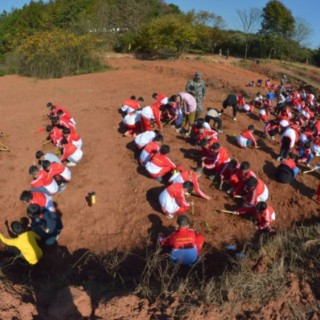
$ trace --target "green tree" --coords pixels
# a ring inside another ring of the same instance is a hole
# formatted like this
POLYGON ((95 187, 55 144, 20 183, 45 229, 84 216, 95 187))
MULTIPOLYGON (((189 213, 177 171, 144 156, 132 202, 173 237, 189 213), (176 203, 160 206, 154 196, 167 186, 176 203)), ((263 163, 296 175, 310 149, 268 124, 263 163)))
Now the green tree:
POLYGON ((171 13, 174 14, 180 14, 182 13, 180 9, 177 5, 170 3, 169 5, 168 3, 168 7, 171 9, 171 13))
POLYGON ((226 31, 225 33, 226 24, 222 17, 217 15, 213 13, 210 13, 206 11, 201 11, 195 15, 195 26, 197 31, 198 41, 199 45, 206 50, 209 50, 213 54, 217 46, 226 41, 226 31))
POLYGON ((138 38, 138 50, 150 53, 158 53, 162 49, 168 49, 175 50, 178 56, 182 55, 189 48, 190 44, 194 44, 197 38, 197 34, 193 24, 193 17, 190 13, 186 15, 166 15, 157 19, 155 19, 148 23, 143 25, 142 30, 138 38))
POLYGON ((320 67, 320 45, 317 50, 316 49, 313 55, 313 60, 314 60, 316 65, 319 67, 320 67))
POLYGON ((285 7, 280 1, 276 0, 270 0, 263 9, 262 18, 261 28, 260 33, 267 39, 267 43, 269 43, 269 59, 273 50, 279 50, 282 57, 284 43, 285 39, 291 38, 294 32, 295 26, 295 20, 290 10, 285 7))
POLYGON ((14 9, 9 13, 5 11, 1 14, 0 19, 0 55, 11 50, 11 43, 17 36, 21 36, 26 37, 33 34, 37 30, 47 30, 47 25, 44 16, 44 12, 47 5, 42 1, 34 2, 36 1, 31 1, 29 5, 24 5, 22 9, 14 9))
POLYGON ((51 2, 51 7, 50 9, 52 13, 53 17, 53 23, 55 27, 66 29, 71 29, 74 24, 85 16, 89 17, 93 13, 96 8, 98 0, 56 0, 53 2, 51 2))

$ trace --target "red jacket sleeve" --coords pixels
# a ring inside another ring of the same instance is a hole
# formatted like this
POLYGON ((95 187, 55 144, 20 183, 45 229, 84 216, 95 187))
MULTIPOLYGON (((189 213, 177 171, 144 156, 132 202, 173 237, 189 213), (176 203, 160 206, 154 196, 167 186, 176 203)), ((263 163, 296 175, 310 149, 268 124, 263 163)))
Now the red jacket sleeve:
POLYGON ((161 129, 162 131, 162 126, 160 118, 160 110, 158 106, 157 108, 154 104, 152 107, 152 108, 156 123, 158 126, 160 131, 161 129))
POLYGON ((254 146, 257 146, 256 140, 255 139, 251 132, 248 130, 246 130, 246 131, 242 133, 242 136, 245 138, 249 139, 253 141, 254 146))
POLYGON ((198 180, 195 173, 192 173, 192 180, 194 187, 195 192, 201 197, 204 198, 206 198, 206 196, 201 190, 199 185, 198 180))
POLYGON ((45 177, 44 178, 44 173, 41 173, 41 171, 37 179, 31 182, 31 186, 35 188, 44 186, 44 184, 43 180, 45 177))
POLYGON ((271 130, 271 126, 269 122, 265 127, 265 130, 264 131, 266 135, 270 138, 269 130, 271 130))
POLYGON ((179 191, 178 189, 177 192, 175 194, 176 201, 180 208, 181 207, 190 207, 191 204, 190 203, 186 201, 184 193, 182 189, 182 187, 179 191))
POLYGON ((63 151, 64 152, 62 157, 60 159, 61 162, 65 161, 69 156, 70 154, 68 146, 66 145, 63 151))
POLYGON ((255 206, 250 206, 246 207, 243 207, 239 209, 238 210, 239 214, 243 214, 250 213, 255 214, 256 212, 255 206))
POLYGON ((211 164, 206 165, 206 168, 209 169, 213 169, 220 163, 224 161, 225 151, 226 150, 220 149, 218 153, 216 154, 214 162, 211 164))
POLYGON ((172 168, 170 169, 173 170, 177 167, 176 166, 168 157, 165 157, 164 160, 164 166, 172 168))
POLYGON ((163 238, 165 237, 159 237, 159 242, 160 240, 161 245, 166 246, 172 246, 172 238, 175 233, 170 234, 168 237, 163 238))

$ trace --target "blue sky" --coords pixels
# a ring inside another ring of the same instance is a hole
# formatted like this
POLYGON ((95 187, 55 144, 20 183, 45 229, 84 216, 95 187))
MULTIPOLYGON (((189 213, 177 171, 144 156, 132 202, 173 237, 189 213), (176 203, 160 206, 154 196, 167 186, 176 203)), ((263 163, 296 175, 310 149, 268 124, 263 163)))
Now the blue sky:
MULTIPOLYGON (((269 0, 167 0, 166 3, 171 3, 177 5, 183 11, 189 11, 193 9, 197 11, 206 11, 214 13, 221 16, 227 23, 227 28, 232 29, 238 29, 235 22, 237 18, 236 9, 244 9, 254 7, 263 8, 269 0)), ((313 29, 313 34, 309 36, 310 47, 317 48, 320 46, 320 18, 319 14, 320 10, 320 0, 284 0, 280 1, 291 11, 294 17, 298 16, 305 19, 305 21, 309 24, 311 29, 313 29)))
MULTIPOLYGON (((172 3, 178 5, 182 11, 189 11, 193 9, 199 12, 199 10, 212 12, 223 17, 226 22, 229 29, 237 29, 235 22, 237 17, 236 10, 239 9, 243 9, 253 7, 258 7, 263 8, 268 1, 269 0, 166 0, 166 3, 172 3)), ((287 8, 291 10, 294 17, 303 17, 313 30, 313 34, 309 37, 309 41, 312 48, 316 48, 320 46, 320 18, 319 14, 320 10, 320 0, 305 0, 301 1, 295 0, 282 0, 282 2, 287 8)), ((25 4, 29 4, 30 0, 0 0, 0 13, 4 10, 10 11, 13 7, 20 8, 25 4)))

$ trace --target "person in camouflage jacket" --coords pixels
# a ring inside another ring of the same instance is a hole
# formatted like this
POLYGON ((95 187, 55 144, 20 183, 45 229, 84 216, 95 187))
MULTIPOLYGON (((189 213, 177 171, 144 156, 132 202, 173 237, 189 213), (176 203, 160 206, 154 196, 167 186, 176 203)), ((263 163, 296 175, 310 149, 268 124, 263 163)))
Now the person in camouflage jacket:
POLYGON ((185 88, 185 89, 189 94, 193 95, 196 100, 197 106, 196 114, 196 118, 198 118, 202 113, 203 109, 202 102, 206 97, 206 85, 204 81, 202 79, 202 73, 198 72, 197 71, 194 78, 189 80, 185 88))

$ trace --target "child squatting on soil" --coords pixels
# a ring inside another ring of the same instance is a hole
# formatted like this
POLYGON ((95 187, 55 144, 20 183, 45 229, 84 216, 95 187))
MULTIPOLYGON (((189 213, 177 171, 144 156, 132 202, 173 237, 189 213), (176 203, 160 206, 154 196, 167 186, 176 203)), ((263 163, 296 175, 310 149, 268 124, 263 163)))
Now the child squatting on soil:
POLYGON ((200 234, 196 234, 193 229, 189 229, 189 221, 188 217, 184 215, 180 215, 177 219, 177 224, 175 232, 166 237, 162 234, 159 234, 158 238, 160 242, 163 246, 167 246, 172 248, 170 256, 173 263, 179 263, 183 265, 187 265, 191 266, 196 263, 200 255, 202 247, 204 242, 204 237, 200 234))

